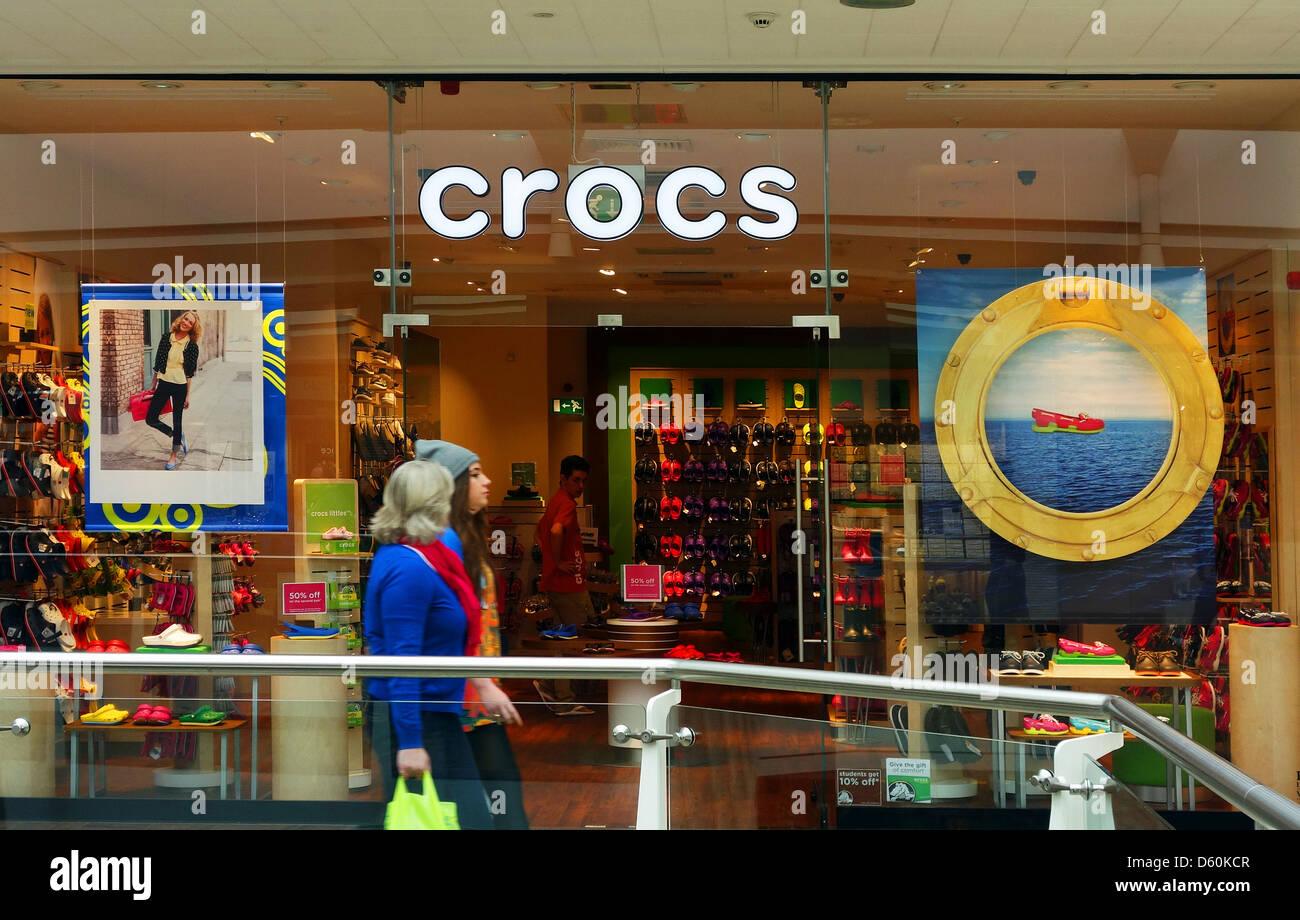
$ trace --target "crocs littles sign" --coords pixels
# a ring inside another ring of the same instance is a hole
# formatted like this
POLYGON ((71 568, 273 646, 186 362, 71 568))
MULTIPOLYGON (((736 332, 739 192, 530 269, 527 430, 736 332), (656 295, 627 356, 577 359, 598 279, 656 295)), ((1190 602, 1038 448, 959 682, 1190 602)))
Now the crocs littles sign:
MULTIPOLYGON (((565 213, 570 224, 577 233, 596 241, 614 241, 634 232, 644 218, 645 202, 641 185, 630 172, 613 166, 598 166, 580 171, 570 179, 564 197, 565 213)), ((718 235, 727 227, 728 217, 716 209, 696 219, 683 216, 679 199, 687 188, 699 188, 715 200, 727 195, 727 182, 714 170, 697 166, 676 168, 661 180, 655 193, 656 216, 666 231, 683 240, 702 241, 718 235)), ((790 199, 767 190, 768 186, 791 192, 797 186, 794 175, 781 167, 769 165, 753 167, 741 175, 738 195, 751 209, 771 217, 763 220, 744 214, 735 221, 738 230, 751 238, 767 241, 783 239, 794 233, 798 223, 798 209, 790 199)), ((479 208, 460 218, 447 215, 442 202, 446 191, 457 186, 480 198, 490 195, 491 183, 481 172, 466 166, 447 166, 432 172, 424 181, 419 196, 419 210, 426 225, 441 237, 465 241, 486 232, 492 221, 487 211, 479 208)), ((553 169, 538 169, 526 174, 514 166, 502 172, 499 185, 502 232, 508 239, 519 239, 526 233, 526 212, 530 198, 535 194, 555 192, 561 179, 553 169)))

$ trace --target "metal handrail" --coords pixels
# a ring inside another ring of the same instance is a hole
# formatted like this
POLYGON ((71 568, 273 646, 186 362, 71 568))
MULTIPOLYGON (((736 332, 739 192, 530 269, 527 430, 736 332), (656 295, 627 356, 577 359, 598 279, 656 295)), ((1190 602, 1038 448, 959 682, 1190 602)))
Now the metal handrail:
POLYGON ((1050 711, 1061 714, 1114 719, 1211 790, 1262 825, 1277 829, 1300 829, 1300 806, 1262 784, 1126 699, 1107 694, 981 684, 674 659, 609 659, 599 660, 523 657, 482 657, 237 655, 170 653, 76 654, 48 653, 0 653, 0 672, 30 670, 147 674, 250 675, 375 677, 390 676, 601 678, 613 680, 676 681, 890 699, 1008 711, 1050 711))

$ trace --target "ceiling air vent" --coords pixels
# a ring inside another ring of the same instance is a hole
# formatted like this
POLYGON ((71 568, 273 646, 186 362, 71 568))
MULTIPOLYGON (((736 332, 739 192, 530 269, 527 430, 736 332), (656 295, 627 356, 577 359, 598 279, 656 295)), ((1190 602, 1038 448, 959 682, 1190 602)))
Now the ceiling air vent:
POLYGON ((663 248, 637 247, 635 251, 638 255, 651 256, 709 256, 715 253, 714 247, 671 247, 663 248))
MULTIPOLYGON (((693 144, 690 139, 673 137, 602 136, 587 135, 584 142, 597 153, 615 152, 640 153, 645 140, 654 141, 656 153, 663 151, 685 153, 693 152, 693 144)), ((660 172, 661 177, 667 175, 668 169, 660 172)), ((648 184, 650 171, 646 171, 648 184)))
POLYGON ((661 287, 720 287, 724 280, 734 278, 734 274, 699 271, 664 271, 657 277, 652 277, 652 284, 661 287))

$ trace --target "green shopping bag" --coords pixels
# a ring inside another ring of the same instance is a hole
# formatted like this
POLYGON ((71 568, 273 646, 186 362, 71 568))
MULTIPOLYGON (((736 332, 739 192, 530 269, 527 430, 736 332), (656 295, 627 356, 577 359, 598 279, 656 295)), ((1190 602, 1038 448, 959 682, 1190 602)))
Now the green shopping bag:
POLYGON ((387 807, 384 825, 385 830, 459 830, 458 812, 455 802, 443 802, 439 800, 431 775, 427 772, 422 776, 422 793, 416 794, 408 790, 405 777, 399 777, 393 798, 387 807))

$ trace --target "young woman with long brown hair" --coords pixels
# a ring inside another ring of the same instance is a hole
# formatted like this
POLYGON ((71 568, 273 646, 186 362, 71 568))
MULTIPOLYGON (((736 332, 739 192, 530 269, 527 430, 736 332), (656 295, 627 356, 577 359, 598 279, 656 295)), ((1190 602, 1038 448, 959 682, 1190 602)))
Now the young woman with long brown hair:
MULTIPOLYGON (((454 474, 454 482, 450 504, 449 527, 442 537, 443 542, 460 553, 481 605, 481 640, 477 654, 484 657, 500 656, 502 652, 496 580, 487 559, 488 544, 485 511, 489 503, 491 481, 483 471, 478 456, 461 446, 444 441, 417 441, 416 458, 441 464, 454 474)), ((523 801, 521 776, 502 719, 487 714, 473 686, 466 687, 466 704, 461 719, 485 791, 493 805, 493 822, 497 829, 528 829, 523 801)))

